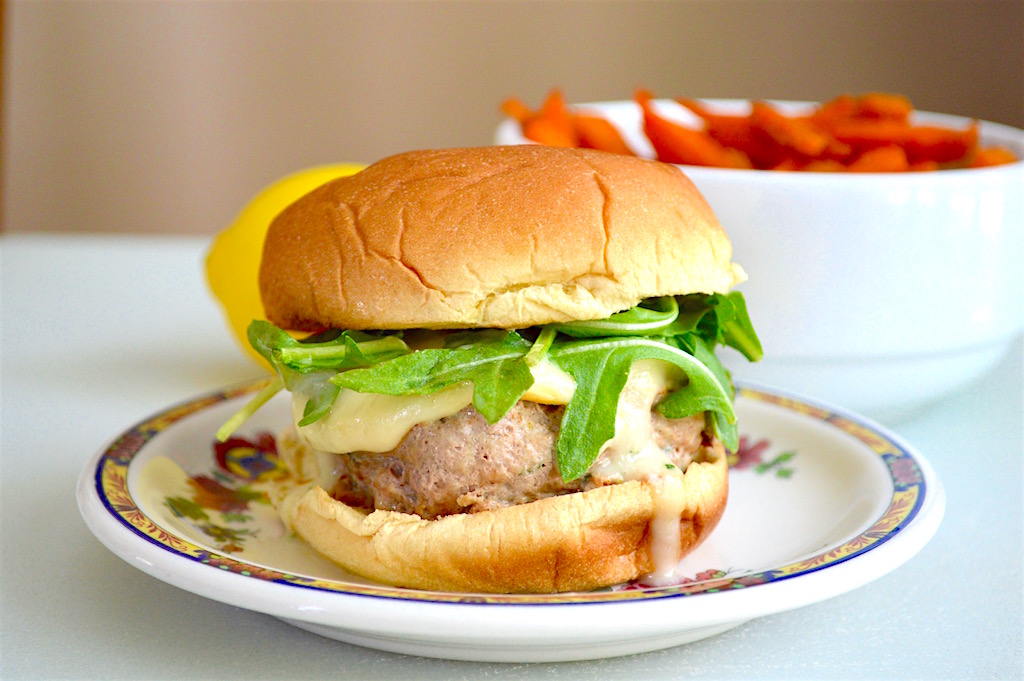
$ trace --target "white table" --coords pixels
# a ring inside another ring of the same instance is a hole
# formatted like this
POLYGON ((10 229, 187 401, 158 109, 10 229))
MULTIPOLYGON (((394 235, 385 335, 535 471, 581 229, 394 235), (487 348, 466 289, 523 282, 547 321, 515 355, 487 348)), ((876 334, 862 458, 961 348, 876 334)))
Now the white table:
POLYGON ((5 235, 2 239, 2 456, 0 506, 2 541, 0 678, 155 678, 506 679, 801 678, 1020 678, 1024 671, 1022 503, 1022 383, 1022 343, 986 378, 912 420, 889 425, 930 459, 947 490, 946 518, 932 542, 905 566, 865 587, 820 604, 750 622, 724 634, 683 647, 625 658, 571 664, 495 665, 428 660, 361 649, 306 633, 271 617, 207 600, 150 578, 108 552, 86 529, 75 504, 75 482, 85 461, 113 435, 173 402, 260 374, 233 343, 203 282, 201 261, 208 242, 192 238, 5 235))

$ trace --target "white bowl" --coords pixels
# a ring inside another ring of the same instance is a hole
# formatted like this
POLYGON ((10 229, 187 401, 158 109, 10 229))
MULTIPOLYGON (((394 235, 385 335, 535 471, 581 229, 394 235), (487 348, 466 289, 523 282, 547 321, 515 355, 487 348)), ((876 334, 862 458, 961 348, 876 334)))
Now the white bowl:
MULTIPOLYGON (((682 167, 713 207, 734 245, 734 259, 746 269, 750 280, 741 287, 765 350, 765 359, 757 365, 722 357, 735 375, 833 402, 883 421, 895 421, 983 376, 998 363, 1024 328, 1024 161, 988 168, 912 173, 821 173, 682 167)), ((634 102, 609 102, 576 106, 603 114, 619 128, 628 143, 641 155, 654 155, 642 132, 642 113, 634 102)), ((1002 145, 1024 158, 1024 130, 982 121, 979 132, 983 145, 1002 145)), ((516 121, 505 120, 495 133, 497 144, 526 144, 516 121)), ((961 128, 970 122, 964 118, 919 111, 914 120, 961 128)), ((657 101, 664 115, 697 122, 691 113, 669 101, 657 101)), ((707 100, 720 111, 742 112, 749 103, 735 100, 707 100)), ((808 108, 808 103, 778 102, 785 110, 808 108)))

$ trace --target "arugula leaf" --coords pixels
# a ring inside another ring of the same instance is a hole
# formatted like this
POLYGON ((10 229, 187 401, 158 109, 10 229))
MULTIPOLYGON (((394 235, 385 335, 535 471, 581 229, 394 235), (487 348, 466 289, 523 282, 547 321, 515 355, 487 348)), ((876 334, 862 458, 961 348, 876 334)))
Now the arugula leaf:
POLYGON ((278 377, 261 390, 238 411, 234 414, 217 430, 215 437, 220 442, 225 442, 237 429, 243 423, 276 394, 284 388, 284 381, 278 377))
POLYGON ((430 394, 457 383, 470 382, 474 385, 473 406, 491 423, 498 421, 519 399, 533 383, 533 377, 524 358, 532 345, 515 332, 506 332, 501 338, 455 348, 423 350, 391 359, 366 368, 353 369, 336 374, 331 380, 334 385, 356 391, 394 395, 419 395, 430 394))
POLYGON ((761 346, 748 315, 745 300, 740 292, 735 291, 727 294, 696 294, 679 297, 680 311, 675 321, 665 329, 664 335, 668 337, 694 333, 701 337, 712 351, 718 343, 737 349, 750 361, 757 361, 764 355, 761 346))
POLYGON ((396 335, 377 337, 350 331, 330 332, 299 341, 267 321, 255 320, 248 326, 247 333, 250 344, 280 372, 282 368, 304 373, 327 369, 341 370, 358 366, 365 366, 411 352, 404 342, 396 335))
POLYGON ((559 471, 565 481, 572 481, 585 474, 596 459, 604 443, 614 437, 618 399, 634 361, 641 359, 659 359, 681 368, 688 378, 684 396, 671 403, 671 418, 678 418, 705 411, 720 412, 728 422, 735 422, 735 416, 731 399, 723 386, 711 371, 693 356, 673 346, 655 339, 633 337, 573 342, 555 346, 550 351, 551 360, 575 379, 577 388, 564 413, 557 445, 559 471))
POLYGON ((617 336, 661 335, 672 324, 679 314, 679 306, 676 297, 667 297, 648 299, 628 310, 616 313, 605 319, 599 320, 577 321, 554 325, 555 330, 572 337, 585 338, 617 336))
POLYGON ((326 416, 329 412, 340 391, 339 387, 329 381, 336 374, 331 371, 320 371, 315 373, 301 374, 299 378, 293 380, 290 390, 294 393, 308 398, 303 410, 303 416, 298 422, 297 426, 306 426, 326 416))
POLYGON ((723 315, 719 312, 720 320, 723 331, 723 343, 739 351, 750 361, 759 361, 763 356, 763 349, 754 329, 748 314, 745 300, 740 292, 733 292, 721 298, 726 302, 729 309, 728 316, 722 319, 723 315))
POLYGON ((541 330, 524 359, 526 363, 529 367, 537 366, 544 358, 547 354, 557 334, 556 329, 552 326, 546 326, 541 330))
POLYGON ((652 299, 603 320, 574 322, 526 330, 527 340, 517 332, 494 329, 468 330, 447 335, 444 348, 412 352, 402 339, 400 332, 382 333, 330 330, 300 341, 266 321, 253 321, 248 330, 250 343, 275 369, 280 378, 262 391, 217 432, 225 437, 283 386, 307 399, 300 427, 326 416, 343 387, 361 392, 395 395, 429 394, 458 383, 472 382, 474 407, 492 424, 504 416, 534 382, 530 370, 547 356, 575 379, 577 388, 565 411, 557 445, 558 467, 567 482, 586 474, 602 447, 614 434, 618 399, 634 360, 656 358, 681 368, 688 380, 656 406, 669 419, 705 412, 709 426, 728 448, 735 450, 737 442, 731 378, 713 352, 718 343, 735 348, 754 362, 762 356, 762 348, 750 321, 742 293, 724 294, 700 294, 652 299))
POLYGON ((283 388, 307 398, 300 427, 314 422, 328 413, 340 390, 328 380, 339 370, 359 366, 365 366, 403 354, 410 353, 409 349, 397 335, 375 337, 365 333, 331 330, 303 340, 297 340, 284 331, 264 320, 253 320, 247 330, 248 342, 272 365, 279 378, 262 390, 220 427, 216 435, 221 441, 225 440, 246 420, 275 394, 283 388))

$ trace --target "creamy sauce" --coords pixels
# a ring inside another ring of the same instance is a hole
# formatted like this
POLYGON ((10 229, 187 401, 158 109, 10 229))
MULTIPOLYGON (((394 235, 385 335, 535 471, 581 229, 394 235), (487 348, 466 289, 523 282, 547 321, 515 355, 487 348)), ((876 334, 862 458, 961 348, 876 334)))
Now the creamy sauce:
POLYGON ((628 380, 619 397, 614 437, 603 445, 601 454, 590 472, 597 478, 619 482, 642 480, 650 484, 654 494, 655 512, 650 524, 651 532, 651 549, 654 571, 646 580, 655 582, 669 578, 678 561, 681 549, 680 520, 686 501, 683 484, 683 473, 671 461, 666 452, 653 442, 651 427, 651 410, 660 396, 677 385, 679 380, 678 369, 658 360, 639 360, 632 365, 628 380))
MULTIPOLYGON (((386 452, 394 449, 414 425, 434 421, 457 413, 472 402, 473 390, 470 383, 453 386, 429 395, 417 396, 394 396, 358 392, 342 389, 327 415, 313 423, 298 429, 301 439, 317 450, 334 453, 345 453, 357 451, 386 452)), ((575 389, 575 383, 570 375, 546 359, 531 368, 535 383, 520 399, 547 404, 567 404, 575 389)), ((296 393, 292 400, 292 413, 295 424, 301 419, 307 399, 296 393)))
MULTIPOLYGON (((395 448, 413 426, 453 415, 471 403, 473 392, 472 383, 454 385, 430 395, 416 396, 396 396, 358 392, 342 389, 327 415, 312 424, 298 428, 300 437, 316 450, 335 453, 346 453, 355 451, 386 452, 395 448)), ((292 415, 296 423, 300 420, 307 400, 296 393, 292 401, 292 415)))
POLYGON ((575 381, 571 375, 561 369, 546 357, 530 369, 534 379, 534 383, 521 398, 521 400, 551 405, 566 405, 571 399, 576 387, 575 381))

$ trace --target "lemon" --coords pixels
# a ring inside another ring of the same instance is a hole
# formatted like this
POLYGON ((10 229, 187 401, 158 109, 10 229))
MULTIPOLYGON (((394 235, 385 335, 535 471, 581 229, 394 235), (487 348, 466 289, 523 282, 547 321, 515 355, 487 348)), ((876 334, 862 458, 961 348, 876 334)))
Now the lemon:
POLYGON ((258 287, 258 273, 263 243, 269 224, 287 206, 300 197, 327 182, 338 177, 354 174, 365 166, 357 164, 333 164, 305 169, 281 178, 265 188, 243 208, 231 225, 216 236, 206 256, 205 269, 207 284, 220 305, 230 329, 237 341, 247 354, 262 365, 268 366, 262 357, 251 348, 247 340, 246 329, 252 320, 265 318, 258 287))

